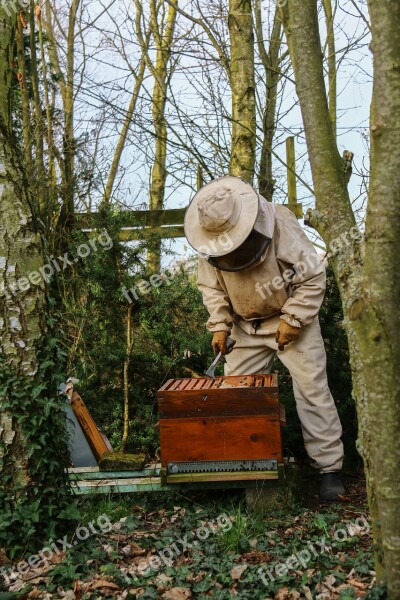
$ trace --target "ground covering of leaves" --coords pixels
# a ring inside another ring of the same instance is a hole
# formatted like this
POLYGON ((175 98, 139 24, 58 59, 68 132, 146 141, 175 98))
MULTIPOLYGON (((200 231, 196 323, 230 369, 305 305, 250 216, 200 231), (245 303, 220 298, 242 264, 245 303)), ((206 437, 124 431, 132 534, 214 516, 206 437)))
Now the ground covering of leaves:
POLYGON ((322 505, 318 500, 316 479, 306 483, 307 495, 300 504, 293 501, 266 514, 252 513, 246 506, 244 492, 235 491, 129 495, 107 498, 97 497, 83 500, 84 523, 94 522, 98 516, 106 514, 112 524, 112 528, 91 534, 86 541, 78 541, 72 533, 69 540, 73 548, 53 555, 48 560, 14 579, 0 594, 0 599, 59 598, 83 600, 93 598, 184 600, 194 598, 233 599, 316 600, 361 598, 376 599, 386 597, 384 591, 374 586, 372 544, 369 529, 364 484, 361 478, 353 477, 347 484, 348 496, 335 505, 322 505))

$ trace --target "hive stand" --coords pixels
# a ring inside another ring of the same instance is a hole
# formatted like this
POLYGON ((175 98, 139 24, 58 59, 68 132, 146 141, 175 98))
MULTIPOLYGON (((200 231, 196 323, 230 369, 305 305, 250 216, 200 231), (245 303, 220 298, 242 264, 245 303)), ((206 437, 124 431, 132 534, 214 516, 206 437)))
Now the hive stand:
POLYGON ((277 374, 207 378, 176 379, 167 381, 157 393, 160 422, 161 463, 147 465, 142 470, 132 471, 102 472, 98 467, 70 469, 70 479, 76 494, 154 491, 168 491, 209 489, 245 488, 249 507, 255 510, 267 510, 272 506, 290 501, 293 494, 293 463, 283 459, 281 429, 285 422, 285 409, 279 403, 277 374))

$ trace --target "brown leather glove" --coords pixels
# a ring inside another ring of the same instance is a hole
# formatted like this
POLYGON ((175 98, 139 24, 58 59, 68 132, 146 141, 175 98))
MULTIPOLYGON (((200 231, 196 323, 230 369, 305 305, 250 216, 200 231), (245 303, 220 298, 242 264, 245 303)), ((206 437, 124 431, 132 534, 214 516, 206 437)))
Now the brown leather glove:
POLYGON ((228 351, 227 344, 227 340, 229 336, 229 331, 218 331, 214 332, 212 340, 212 346, 215 356, 220 352, 225 355, 228 351))
POLYGON ((301 327, 295 327, 287 323, 286 321, 282 320, 280 324, 276 333, 276 341, 278 344, 278 349, 283 352, 284 346, 298 339, 300 335, 301 331, 301 327))

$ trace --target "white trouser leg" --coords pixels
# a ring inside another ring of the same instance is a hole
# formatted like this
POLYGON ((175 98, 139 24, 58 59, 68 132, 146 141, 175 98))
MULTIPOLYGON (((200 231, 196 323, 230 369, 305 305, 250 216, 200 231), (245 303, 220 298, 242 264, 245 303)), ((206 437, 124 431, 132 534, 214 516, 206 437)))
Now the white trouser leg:
POLYGON ((323 472, 341 470, 343 459, 343 446, 340 439, 342 429, 336 408, 328 386, 326 371, 326 354, 317 317, 310 325, 304 327, 298 340, 286 346, 284 351, 278 351, 274 333, 265 333, 248 334, 235 325, 232 331, 232 336, 237 342, 235 348, 226 358, 225 375, 234 375, 264 373, 270 372, 275 353, 289 371, 292 377, 297 410, 301 423, 306 451, 313 462, 313 466, 323 472))

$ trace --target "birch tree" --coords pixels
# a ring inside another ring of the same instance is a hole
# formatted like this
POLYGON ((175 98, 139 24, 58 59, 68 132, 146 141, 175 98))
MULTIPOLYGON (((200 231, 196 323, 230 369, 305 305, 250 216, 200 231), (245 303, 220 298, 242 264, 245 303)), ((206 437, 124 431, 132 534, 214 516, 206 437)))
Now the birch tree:
POLYGON ((317 6, 317 0, 288 0, 282 13, 303 119, 315 191, 315 208, 307 216, 308 223, 318 231, 333 255, 331 261, 341 293, 353 375, 353 392, 357 408, 359 424, 358 446, 364 461, 373 533, 376 544, 375 554, 377 579, 387 581, 391 598, 400 598, 400 478, 398 466, 400 458, 400 439, 398 434, 400 423, 400 383, 399 372, 400 348, 398 341, 400 326, 400 285, 397 264, 400 247, 400 222, 398 215, 400 202, 400 0, 369 0, 374 64, 374 87, 371 114, 371 174, 364 242, 360 244, 361 234, 357 228, 349 197, 344 163, 337 149, 331 100, 329 107, 324 78, 317 6))
POLYGON ((15 34, 15 15, 8 16, 4 8, 0 7, 0 75, 2 83, 0 90, 0 212, 2 218, 0 228, 0 503, 2 507, 0 519, 0 547, 7 545, 9 550, 26 548, 32 538, 38 538, 48 531, 64 508, 63 492, 66 488, 64 469, 67 464, 66 439, 66 419, 60 403, 57 399, 56 378, 52 372, 58 359, 53 340, 50 344, 54 349, 46 348, 46 338, 50 334, 45 323, 48 311, 43 280, 40 275, 43 264, 43 252, 34 212, 32 199, 20 158, 12 125, 12 71, 15 34))

